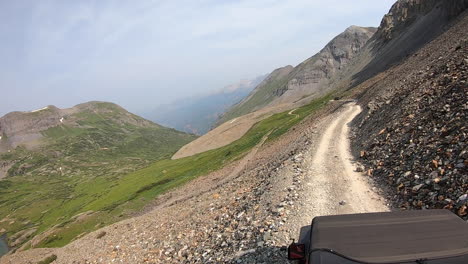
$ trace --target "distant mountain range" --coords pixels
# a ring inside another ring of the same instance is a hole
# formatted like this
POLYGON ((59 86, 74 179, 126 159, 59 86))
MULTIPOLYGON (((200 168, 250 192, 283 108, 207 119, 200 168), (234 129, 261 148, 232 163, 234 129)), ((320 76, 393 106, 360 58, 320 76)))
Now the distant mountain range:
POLYGON ((230 107, 240 101, 250 93, 267 75, 263 75, 251 80, 242 80, 236 83, 227 86, 219 90, 203 96, 181 99, 166 105, 162 105, 150 112, 142 114, 145 118, 166 126, 174 128, 178 130, 194 134, 201 135, 209 131, 221 115, 230 107))

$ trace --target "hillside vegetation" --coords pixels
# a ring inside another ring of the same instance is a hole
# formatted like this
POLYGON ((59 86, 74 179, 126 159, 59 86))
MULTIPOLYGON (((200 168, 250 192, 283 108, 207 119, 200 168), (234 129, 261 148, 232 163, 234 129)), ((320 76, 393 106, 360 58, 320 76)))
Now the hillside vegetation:
MULTIPOLYGON (((131 172, 147 166, 152 162, 170 157, 179 147, 196 138, 194 136, 163 127, 131 114, 116 105, 108 103, 91 103, 79 106, 56 125, 41 131, 40 145, 32 149, 21 145, 0 155, 0 162, 9 168, 5 179, 0 182, 0 233, 7 232, 11 246, 18 247, 30 238, 51 228, 65 228, 71 232, 69 239, 84 231, 106 223, 96 219, 103 219, 90 212, 104 209, 93 205, 105 194, 117 186, 121 178, 131 172), (76 215, 83 212, 88 212, 85 217, 94 220, 82 222, 76 215), (71 228, 76 223, 77 229, 71 228)), ((14 113, 18 116, 6 131, 13 131, 13 126, 28 119, 29 115, 47 115, 47 113, 14 113)), ((40 241, 35 241, 35 244, 60 244, 61 238, 55 237, 40 241)), ((6 142, 9 137, 7 136, 1 139, 6 142)), ((56 111, 52 108, 41 111, 56 111)), ((10 138, 16 137, 10 133, 10 138)))
MULTIPOLYGON (((119 215, 126 210, 132 211, 141 207, 158 195, 165 191, 185 183, 190 180, 222 167, 228 163, 241 157, 261 141, 264 136, 268 134, 268 141, 274 140, 286 132, 290 128, 312 113, 317 110, 330 100, 330 95, 316 100, 305 106, 298 109, 291 115, 289 111, 274 115, 256 124, 240 139, 224 147, 209 151, 193 156, 176 160, 161 160, 144 169, 138 171, 127 175, 116 182, 110 190, 100 197, 99 201, 93 202, 86 207, 81 211, 101 211, 100 214, 113 217, 119 215)), ((45 243, 41 246, 61 246, 71 240, 76 233, 67 236, 68 231, 65 230, 65 233, 61 232, 61 238, 53 243, 45 243)))
POLYGON ((268 140, 272 140, 278 137, 329 100, 332 96, 326 96, 294 111, 276 114, 258 123, 242 138, 224 147, 179 160, 168 160, 171 153, 194 136, 181 133, 177 134, 172 130, 160 127, 154 128, 141 128, 127 124, 119 124, 112 120, 113 112, 106 116, 83 112, 78 114, 82 127, 71 127, 63 125, 47 129, 43 134, 51 142, 46 151, 32 151, 19 147, 12 152, 3 154, 0 159, 8 161, 15 161, 15 165, 10 169, 8 178, 0 182, 1 205, 0 220, 0 228, 8 231, 11 245, 17 247, 31 239, 24 247, 60 247, 81 235, 124 218, 144 206, 155 197, 163 192, 180 185, 196 177, 220 168, 228 163, 241 157, 269 133, 268 140), (146 168, 133 172, 134 170, 146 166, 146 168))

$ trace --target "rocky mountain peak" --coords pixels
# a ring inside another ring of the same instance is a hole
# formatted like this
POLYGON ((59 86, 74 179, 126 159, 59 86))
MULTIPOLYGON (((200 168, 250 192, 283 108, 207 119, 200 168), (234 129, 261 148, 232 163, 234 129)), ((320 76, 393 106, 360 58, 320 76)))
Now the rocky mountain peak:
POLYGON ((351 26, 331 40, 321 51, 297 66, 293 70, 288 78, 287 84, 279 89, 277 93, 281 97, 276 101, 282 103, 295 101, 310 95, 319 94, 322 88, 346 65, 355 57, 373 35, 376 31, 376 28, 368 27, 351 26))
POLYGON ((328 55, 326 51, 329 50, 332 54, 336 61, 337 60, 345 59, 347 60, 351 59, 365 44, 372 36, 376 32, 377 28, 368 27, 350 26, 342 33, 333 39, 332 41, 328 43, 324 50, 321 51, 323 57, 327 57, 328 55))
POLYGON ((385 42, 391 40, 411 24, 417 22, 418 18, 426 16, 433 12, 440 12, 439 19, 449 20, 459 14, 468 7, 468 0, 442 0, 444 1, 436 0, 398 0, 391 8, 388 14, 384 16, 377 32, 375 36, 385 42))
POLYGON ((0 134, 4 139, 8 138, 10 141, 14 140, 15 135, 23 134, 19 140, 32 140, 38 137, 38 132, 57 125, 62 117, 61 110, 54 106, 50 105, 45 107, 28 112, 20 112, 18 111, 9 113, 0 118, 0 134), (26 133, 30 136, 25 136, 26 133))

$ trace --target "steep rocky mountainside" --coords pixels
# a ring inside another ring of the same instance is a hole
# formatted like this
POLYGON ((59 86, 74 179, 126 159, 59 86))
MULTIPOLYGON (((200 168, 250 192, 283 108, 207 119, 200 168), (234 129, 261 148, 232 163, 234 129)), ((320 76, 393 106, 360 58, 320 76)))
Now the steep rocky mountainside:
MULTIPOLYGON (((194 136, 158 125, 128 112, 118 105, 102 102, 90 102, 67 109, 61 109, 51 106, 32 112, 14 112, 6 115, 0 119, 1 143, 4 151, 0 155, 0 234, 7 233, 10 247, 17 248, 32 240, 28 246, 42 245, 47 246, 70 240, 91 227, 118 220, 118 215, 125 215, 123 208, 117 209, 123 202, 130 206, 130 201, 126 201, 122 194, 106 199, 102 198, 114 188, 125 185, 121 179, 132 172, 147 166, 155 161, 170 157, 177 149, 195 138, 194 136), (46 238, 52 231, 62 229, 60 236, 46 238)), ((126 191, 130 192, 132 186, 127 186, 126 191)))
MULTIPOLYGON (((468 147, 467 143, 468 127, 468 81, 467 77, 468 65, 468 15, 466 11, 457 18, 454 14, 455 25, 423 48, 419 50, 401 64, 388 70, 365 82, 357 88, 359 101, 366 109, 356 122, 355 154, 360 156, 366 167, 368 173, 389 187, 388 192, 397 207, 408 209, 443 208, 450 209, 464 219, 468 218, 468 147)), ((400 1, 393 9, 406 5, 408 1, 400 1)), ((384 30, 378 35, 395 37, 384 30)), ((417 8, 430 13, 424 4, 417 8)), ((458 5, 448 5, 446 10, 452 10, 458 5)), ((388 26, 388 15, 382 24, 388 26)), ((401 28, 398 23, 394 28, 401 28)), ((459 4, 467 2, 455 1, 459 4)))
POLYGON ((260 76, 251 80, 242 80, 236 83, 227 86, 222 89, 206 95, 178 100, 170 104, 160 106, 150 113, 143 114, 144 117, 163 125, 174 128, 178 130, 199 135, 207 133, 212 127, 221 115, 230 107, 244 99, 266 76, 260 76))
POLYGON ((289 73, 293 70, 293 66, 290 65, 276 69, 272 72, 260 83, 256 86, 254 90, 250 92, 248 96, 243 99, 238 103, 234 105, 223 114, 216 123, 218 125, 236 117, 246 114, 261 108, 265 106, 273 100, 276 96, 275 91, 284 84, 289 73))
POLYGON ((365 27, 351 26, 332 40, 318 53, 295 67, 287 66, 274 71, 244 100, 230 109, 220 120, 219 124, 233 118, 252 112, 268 105, 272 105, 286 103, 293 103, 307 97, 315 98, 331 90, 328 82, 338 74, 359 52, 376 30, 375 28, 365 27))
POLYGON ((468 7, 468 0, 400 0, 393 5, 388 14, 385 15, 377 31, 363 48, 359 57, 353 63, 353 67, 349 67, 346 72, 342 77, 355 85, 360 83, 389 68, 417 50, 446 30, 451 20, 468 7))

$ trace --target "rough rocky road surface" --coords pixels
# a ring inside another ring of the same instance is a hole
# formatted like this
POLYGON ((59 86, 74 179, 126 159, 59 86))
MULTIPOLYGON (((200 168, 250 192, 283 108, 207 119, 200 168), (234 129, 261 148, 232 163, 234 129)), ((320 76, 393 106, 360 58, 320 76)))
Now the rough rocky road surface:
POLYGON ((315 216, 335 214, 374 212, 383 211, 387 209, 385 203, 370 185, 366 178, 360 173, 355 171, 359 166, 352 162, 353 159, 350 153, 349 134, 349 129, 348 125, 356 115, 361 112, 360 106, 350 103, 334 116, 328 126, 322 134, 318 144, 305 153, 305 176, 304 181, 308 190, 305 191, 305 209, 311 213, 306 216, 307 223, 315 216))
POLYGON ((334 101, 318 114, 305 120, 277 141, 267 143, 256 151, 256 156, 248 155, 237 163, 194 181, 173 192, 190 193, 184 200, 163 204, 171 195, 162 196, 146 213, 93 232, 60 249, 33 249, 0 258, 0 263, 35 263, 53 254, 57 256, 55 263, 287 263, 285 249, 293 237, 297 239, 300 227, 309 224, 315 215, 389 210, 367 177, 354 171, 358 165, 351 162, 348 137, 349 131, 348 124, 360 110, 355 104, 334 101), (224 177, 232 177, 221 185, 217 184, 224 177), (242 168, 236 176, 231 174, 238 166, 242 168))

